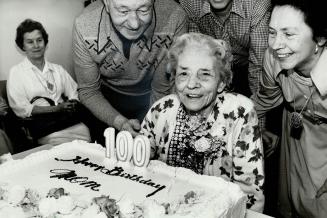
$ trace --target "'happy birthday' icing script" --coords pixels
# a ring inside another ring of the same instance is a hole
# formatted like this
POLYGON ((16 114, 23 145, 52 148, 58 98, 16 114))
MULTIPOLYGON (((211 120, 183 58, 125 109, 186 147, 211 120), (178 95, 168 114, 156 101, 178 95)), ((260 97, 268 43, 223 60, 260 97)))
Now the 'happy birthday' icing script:
MULTIPOLYGON (((106 175, 113 176, 117 176, 121 177, 146 185, 147 185, 152 187, 156 189, 152 192, 146 195, 146 197, 149 197, 164 189, 167 186, 163 185, 157 184, 150 179, 144 179, 143 176, 138 176, 140 175, 126 173, 122 167, 116 166, 112 169, 108 169, 101 165, 96 164, 91 162, 88 158, 84 158, 77 156, 73 159, 63 159, 55 158, 56 161, 68 162, 72 162, 77 165, 78 164, 88 167, 94 170, 94 171, 98 171, 106 175)), ((79 177, 74 170, 62 169, 53 169, 49 171, 54 175, 49 176, 52 178, 63 179, 72 183, 79 183, 79 184, 89 188, 94 191, 99 191, 98 187, 102 185, 94 181, 89 181, 87 177, 79 177)))

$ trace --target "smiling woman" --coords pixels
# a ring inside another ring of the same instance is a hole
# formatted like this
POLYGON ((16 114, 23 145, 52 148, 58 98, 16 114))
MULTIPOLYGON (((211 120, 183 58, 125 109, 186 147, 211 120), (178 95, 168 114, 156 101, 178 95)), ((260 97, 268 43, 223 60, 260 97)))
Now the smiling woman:
POLYGON ((300 10, 296 10, 290 6, 285 6, 283 7, 279 6, 273 11, 274 13, 270 21, 268 43, 279 63, 282 69, 296 69, 301 75, 306 77, 310 76, 310 72, 319 57, 318 52, 319 47, 325 43, 325 39, 317 39, 317 41, 313 40, 313 33, 310 27, 305 22, 305 18, 300 10), (280 19, 281 16, 285 19, 280 19))
POLYGON ((274 5, 269 26, 269 46, 264 59, 264 73, 261 80, 261 86, 256 99, 256 108, 259 116, 263 116, 265 112, 283 103, 287 106, 283 110, 283 127, 280 156, 279 197, 279 211, 283 217, 327 217, 327 158, 326 136, 327 132, 327 87, 326 83, 327 55, 326 47, 327 35, 327 20, 322 18, 326 8, 320 7, 324 2, 317 0, 314 4, 308 0, 273 0, 274 5))
POLYGON ((26 19, 17 29, 17 33, 15 41, 17 45, 34 64, 35 65, 39 68, 43 68, 44 64, 44 56, 46 47, 48 43, 48 35, 47 33, 41 24, 33 21, 34 20, 26 19))
POLYGON ((176 93, 166 96, 155 102, 147 114, 141 126, 141 132, 150 139, 151 147, 151 158, 163 161, 172 166, 189 168, 196 173, 222 177, 239 185, 248 196, 247 207, 257 211, 262 211, 264 200, 262 186, 264 182, 262 145, 256 112, 250 99, 237 93, 228 92, 226 88, 231 83, 232 75, 230 68, 231 55, 229 48, 224 40, 216 40, 209 36, 196 33, 188 33, 177 38, 168 53, 168 67, 171 75, 170 79, 174 85, 176 93))
POLYGON ((0 2, 0 33, 0 80, 8 80, 9 71, 11 67, 22 60, 24 56, 19 50, 12 39, 14 39, 16 32, 16 28, 22 20, 29 18, 38 20, 45 26, 48 33, 50 35, 49 48, 46 53, 48 59, 63 66, 74 79, 73 70, 72 55, 71 51, 72 45, 72 34, 68 34, 72 32, 74 18, 84 9, 83 4, 84 0, 72 0, 68 1, 64 0, 28 0, 30 1, 19 0, 1 1, 0 2))
POLYGON ((28 124, 32 135, 37 139, 39 144, 59 144, 77 139, 89 141, 90 137, 89 130, 84 124, 80 123, 80 117, 77 116, 78 101, 77 88, 77 84, 65 70, 59 65, 48 62, 45 58, 45 53, 48 43, 48 35, 42 24, 36 21, 30 19, 26 19, 16 28, 16 37, 15 41, 18 47, 22 50, 26 57, 22 62, 16 65, 11 68, 7 84, 7 91, 9 103, 16 115, 22 118, 33 118, 28 124))
POLYGON ((201 113, 206 116, 211 110, 215 100, 217 93, 221 93, 226 84, 221 80, 220 73, 215 71, 213 62, 215 61, 213 57, 208 58, 209 53, 207 48, 203 48, 194 45, 184 49, 183 53, 179 55, 178 64, 176 71, 175 83, 176 85, 176 92, 179 98, 184 105, 186 109, 190 113, 201 113))

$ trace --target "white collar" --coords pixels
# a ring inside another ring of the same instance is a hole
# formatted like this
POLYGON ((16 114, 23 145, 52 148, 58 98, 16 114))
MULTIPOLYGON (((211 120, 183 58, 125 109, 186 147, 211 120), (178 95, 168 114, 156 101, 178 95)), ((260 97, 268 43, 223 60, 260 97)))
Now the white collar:
POLYGON ((311 72, 311 78, 313 82, 317 88, 320 94, 323 96, 327 94, 327 49, 325 48, 324 48, 320 57, 318 61, 314 67, 311 72))
POLYGON ((43 74, 47 72, 54 72, 53 66, 45 59, 45 64, 43 70, 44 71, 40 71, 36 66, 32 64, 30 60, 26 57, 25 58, 23 62, 24 67, 28 69, 37 70, 37 71, 42 73, 43 74))
MULTIPOLYGON (((311 79, 314 84, 319 92, 321 96, 323 96, 327 95, 327 49, 325 48, 324 48, 316 64, 311 71, 310 74, 311 79)), ((274 67, 273 65, 274 75, 276 79, 278 75, 278 74, 282 72, 282 68, 281 68, 279 63, 277 60, 273 62, 274 67)), ((269 55, 268 57, 275 59, 273 56, 272 51, 273 50, 269 49, 269 55)), ((290 72, 294 72, 293 68, 290 72)))

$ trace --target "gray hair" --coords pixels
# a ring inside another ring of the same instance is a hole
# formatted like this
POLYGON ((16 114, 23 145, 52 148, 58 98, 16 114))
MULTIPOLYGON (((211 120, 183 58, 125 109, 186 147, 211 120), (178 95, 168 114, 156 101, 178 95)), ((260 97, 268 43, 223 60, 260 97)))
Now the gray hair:
POLYGON ((167 71, 170 77, 171 82, 174 83, 178 61, 179 55, 184 52, 185 48, 191 46, 195 46, 204 49, 208 50, 209 54, 215 59, 214 68, 215 72, 220 74, 220 77, 225 84, 228 89, 231 85, 233 73, 232 74, 231 66, 232 56, 230 47, 224 40, 218 39, 214 39, 213 37, 199 33, 186 33, 176 38, 173 44, 169 50, 167 56, 168 58, 167 71))

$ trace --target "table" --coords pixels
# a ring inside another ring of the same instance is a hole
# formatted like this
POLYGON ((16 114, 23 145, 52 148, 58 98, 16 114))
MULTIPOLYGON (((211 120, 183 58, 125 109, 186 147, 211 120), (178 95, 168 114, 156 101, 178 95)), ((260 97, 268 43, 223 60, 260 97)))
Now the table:
MULTIPOLYGON (((13 159, 21 159, 25 157, 30 154, 34 153, 38 151, 44 150, 48 150, 55 146, 51 145, 47 144, 48 145, 43 145, 26 151, 19 153, 13 155, 13 159)), ((270 216, 253 211, 249 210, 247 210, 245 218, 271 218, 271 216, 270 216)))

